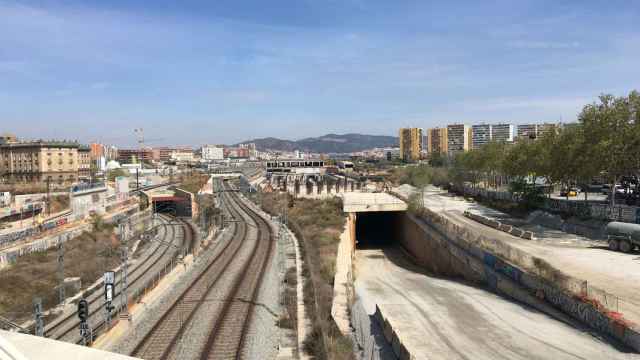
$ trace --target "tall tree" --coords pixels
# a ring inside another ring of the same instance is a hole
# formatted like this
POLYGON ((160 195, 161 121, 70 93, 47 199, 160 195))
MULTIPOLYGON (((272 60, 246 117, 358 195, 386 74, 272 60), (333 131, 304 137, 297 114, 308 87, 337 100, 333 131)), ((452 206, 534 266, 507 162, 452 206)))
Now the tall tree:
POLYGON ((640 105, 639 95, 637 91, 633 91, 628 97, 616 97, 612 95, 603 95, 599 97, 599 101, 585 106, 579 116, 579 120, 583 127, 585 143, 590 145, 588 150, 592 162, 599 168, 604 170, 612 189, 611 198, 611 206, 615 206, 615 186, 623 175, 637 175, 640 162, 638 149, 640 145, 640 132, 638 128, 638 109, 640 105))

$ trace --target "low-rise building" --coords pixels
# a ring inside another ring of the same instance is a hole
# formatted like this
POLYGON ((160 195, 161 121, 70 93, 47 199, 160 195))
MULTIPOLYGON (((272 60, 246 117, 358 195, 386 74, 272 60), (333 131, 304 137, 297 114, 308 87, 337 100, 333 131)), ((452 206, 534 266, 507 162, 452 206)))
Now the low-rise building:
POLYGON ((153 151, 149 148, 144 148, 140 149, 118 149, 118 154, 117 161, 121 163, 131 163, 143 161, 144 162, 150 162, 153 158, 153 151))
POLYGON ((194 153, 192 149, 182 148, 178 149, 174 149, 171 153, 171 157, 169 158, 173 161, 180 162, 192 162, 195 160, 194 153))

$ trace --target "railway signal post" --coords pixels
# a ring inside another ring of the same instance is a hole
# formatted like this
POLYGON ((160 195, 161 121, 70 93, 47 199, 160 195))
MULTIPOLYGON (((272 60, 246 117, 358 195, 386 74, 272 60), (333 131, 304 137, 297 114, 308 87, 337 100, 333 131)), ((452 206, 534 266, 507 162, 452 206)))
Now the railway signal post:
POLYGON ((33 302, 35 319, 35 330, 34 335, 37 336, 43 337, 44 335, 44 323, 42 311, 42 299, 38 297, 36 297, 33 302))
POLYGON ((126 229, 124 223, 120 223, 120 231, 122 251, 121 255, 122 265, 122 276, 121 305, 122 310, 121 314, 121 318, 125 318, 130 321, 130 317, 128 311, 128 298, 127 294, 128 280, 128 247, 126 229))
POLYGON ((105 289, 104 287, 105 305, 105 320, 107 329, 111 329, 111 313, 114 308, 112 304, 114 292, 115 292, 115 271, 107 271, 104 275, 104 283, 105 289))
POLYGON ((77 314, 80 321, 80 333, 82 340, 82 345, 85 346, 90 343, 91 335, 89 325, 87 321, 89 316, 89 303, 83 297, 78 303, 77 310, 77 314))

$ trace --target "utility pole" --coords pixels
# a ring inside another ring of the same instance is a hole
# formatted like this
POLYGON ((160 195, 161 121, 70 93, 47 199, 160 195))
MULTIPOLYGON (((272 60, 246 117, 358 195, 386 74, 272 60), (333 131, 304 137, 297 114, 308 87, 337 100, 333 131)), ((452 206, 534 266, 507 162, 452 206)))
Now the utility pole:
MULTIPOLYGON (((65 299, 65 290, 64 259, 64 243, 62 239, 62 235, 58 236, 57 251, 57 262, 58 266, 57 271, 58 271, 59 287, 59 301, 64 307, 65 299)), ((68 236, 68 234, 64 236, 68 236)))
POLYGON ((47 212, 48 217, 50 214, 50 183, 51 179, 52 178, 48 177, 46 179, 46 188, 47 194, 46 196, 47 212))
MULTIPOLYGON (((136 128, 135 130, 134 128, 134 133, 138 134, 139 152, 139 157, 140 167, 143 168, 143 164, 144 134, 143 128, 136 128)), ((136 169, 136 190, 140 189, 139 188, 139 173, 137 167, 136 169)))
POLYGON ((125 224, 123 221, 120 225, 120 231, 122 254, 121 252, 122 268, 122 279, 121 302, 122 314, 129 320, 130 320, 128 312, 128 299, 127 295, 128 279, 128 250, 127 235, 125 229, 125 224))
POLYGON ((44 323, 42 311, 42 299, 38 297, 36 297, 33 301, 33 305, 35 320, 35 328, 34 335, 37 336, 43 337, 44 335, 44 323))

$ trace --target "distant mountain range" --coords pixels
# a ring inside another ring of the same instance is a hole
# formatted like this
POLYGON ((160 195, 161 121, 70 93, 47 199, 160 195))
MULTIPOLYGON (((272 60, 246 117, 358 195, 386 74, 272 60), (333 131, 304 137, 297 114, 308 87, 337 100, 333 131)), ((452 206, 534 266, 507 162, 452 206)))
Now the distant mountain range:
POLYGON ((373 148, 398 146, 398 137, 389 136, 356 134, 328 134, 320 137, 307 138, 295 141, 289 140, 284 140, 272 137, 249 140, 241 143, 255 143, 258 150, 263 151, 267 150, 284 151, 288 152, 297 150, 316 153, 347 153, 356 152, 373 148))

